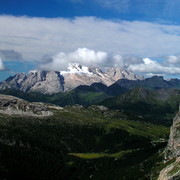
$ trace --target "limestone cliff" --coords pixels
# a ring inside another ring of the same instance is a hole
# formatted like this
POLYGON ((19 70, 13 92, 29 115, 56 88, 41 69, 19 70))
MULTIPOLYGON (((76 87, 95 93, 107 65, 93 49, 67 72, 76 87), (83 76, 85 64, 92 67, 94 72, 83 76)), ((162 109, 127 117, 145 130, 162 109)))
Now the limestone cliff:
POLYGON ((180 180, 180 108, 179 111, 175 117, 173 121, 173 124, 171 128, 170 133, 169 139, 167 147, 165 151, 165 159, 166 163, 170 162, 160 173, 158 180, 180 180))

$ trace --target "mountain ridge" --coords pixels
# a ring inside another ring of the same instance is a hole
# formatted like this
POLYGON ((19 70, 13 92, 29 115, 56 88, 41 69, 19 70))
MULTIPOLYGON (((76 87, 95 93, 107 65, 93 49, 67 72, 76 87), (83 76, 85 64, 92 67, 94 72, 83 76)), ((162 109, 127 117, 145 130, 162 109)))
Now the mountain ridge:
POLYGON ((162 77, 164 76, 151 76, 153 77, 142 79, 144 80, 135 80, 121 79, 116 81, 117 84, 130 90, 137 87, 142 87, 150 89, 169 89, 173 88, 180 89, 180 79, 174 79, 166 80, 162 77))
POLYGON ((170 125, 172 123, 171 120, 173 114, 177 111, 180 100, 180 90, 178 89, 160 89, 156 90, 148 89, 142 87, 138 87, 126 92, 119 96, 113 97, 108 98, 99 103, 99 105, 102 105, 107 107, 111 109, 115 109, 127 112, 128 113, 136 114, 137 116, 141 116, 145 118, 149 121, 156 122, 160 122, 160 121, 164 124, 170 125))
POLYGON ((45 94, 52 94, 60 92, 69 91, 79 86, 80 85, 90 85, 94 83, 102 83, 108 86, 112 85, 114 83, 119 79, 141 80, 144 78, 143 77, 136 75, 131 71, 126 70, 121 68, 111 68, 107 69, 104 73, 101 69, 97 68, 93 68, 82 66, 78 64, 72 64, 68 67, 69 71, 37 71, 39 70, 30 71, 28 74, 20 73, 8 78, 4 81, 0 83, 0 90, 10 89, 11 88, 17 90, 19 90, 25 92, 39 92, 45 94))

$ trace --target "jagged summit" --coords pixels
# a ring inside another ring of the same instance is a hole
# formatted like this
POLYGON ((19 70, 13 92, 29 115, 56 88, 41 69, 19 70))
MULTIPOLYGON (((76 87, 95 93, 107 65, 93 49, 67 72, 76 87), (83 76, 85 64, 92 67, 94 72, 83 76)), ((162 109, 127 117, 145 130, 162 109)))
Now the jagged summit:
POLYGON ((31 71, 27 74, 21 73, 9 78, 4 81, 0 84, 0 90, 4 90, 8 88, 11 88, 25 92, 40 92, 46 94, 52 94, 60 92, 72 90, 73 89, 80 85, 90 85, 94 83, 102 83, 108 86, 112 85, 114 83, 118 80, 120 79, 137 80, 141 80, 144 78, 143 77, 135 75, 132 71, 130 71, 120 68, 110 68, 103 72, 100 68, 88 67, 75 63, 71 64, 70 63, 67 71, 43 71, 35 70, 31 71))

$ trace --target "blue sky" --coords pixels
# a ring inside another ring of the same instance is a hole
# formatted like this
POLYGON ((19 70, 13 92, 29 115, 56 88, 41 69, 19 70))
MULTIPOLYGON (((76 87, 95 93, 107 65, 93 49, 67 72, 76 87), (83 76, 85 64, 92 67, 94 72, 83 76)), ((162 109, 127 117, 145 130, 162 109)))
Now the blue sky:
POLYGON ((68 63, 77 62, 84 65, 105 66, 119 66, 133 70, 137 73, 149 76, 156 74, 168 77, 179 77, 180 73, 180 54, 179 50, 180 42, 180 12, 178 8, 180 7, 180 0, 169 0, 25 0, 1 0, 0 5, 0 59, 0 70, 0 81, 18 72, 27 72, 32 69, 59 70, 63 70, 67 68, 68 63), (143 59, 149 57, 149 61, 143 59))
POLYGON ((172 0, 174 1, 166 0, 107 0, 25 0, 27 1, 21 0, 1 0, 1 6, 0 13, 5 14, 21 16, 25 15, 33 17, 52 17, 50 18, 59 17, 65 17, 86 16, 92 16, 109 19, 115 18, 129 20, 158 21, 156 20, 168 21, 176 23, 180 23, 179 17, 180 13, 178 8, 180 4, 179 0, 172 0))

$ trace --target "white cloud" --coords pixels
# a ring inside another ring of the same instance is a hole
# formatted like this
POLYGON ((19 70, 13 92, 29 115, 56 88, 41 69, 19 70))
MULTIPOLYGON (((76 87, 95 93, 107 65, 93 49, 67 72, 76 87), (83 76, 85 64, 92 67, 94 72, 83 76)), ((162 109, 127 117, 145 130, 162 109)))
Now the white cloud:
POLYGON ((167 59, 167 63, 172 64, 178 66, 180 66, 180 56, 170 55, 172 56, 168 56, 167 59))
POLYGON ((156 76, 166 76, 166 74, 162 74, 154 73, 148 73, 145 75, 149 77, 156 76))
POLYGON ((78 48, 76 51, 67 53, 61 52, 57 54, 51 58, 47 59, 44 64, 40 65, 41 70, 42 69, 49 70, 62 70, 66 69, 69 63, 77 63, 88 66, 102 64, 108 60, 108 55, 106 52, 98 51, 96 52, 92 50, 90 50, 86 48, 78 48))
POLYGON ((142 63, 131 65, 127 68, 135 72, 144 73, 148 75, 160 74, 164 75, 164 74, 168 75, 166 74, 173 74, 175 75, 180 74, 180 67, 178 67, 172 66, 172 64, 168 66, 164 65, 162 64, 164 63, 160 63, 154 60, 148 58, 144 58, 142 63))
POLYGON ((119 11, 122 12, 127 12, 129 10, 130 4, 131 6, 130 0, 94 0, 94 2, 96 2, 102 6, 106 8, 114 9, 119 11))
POLYGON ((1 59, 0 57, 0 71, 6 70, 5 69, 4 65, 1 59))
POLYGON ((125 67, 137 72, 149 74, 180 74, 180 56, 172 56, 172 54, 179 54, 180 36, 180 26, 176 25, 165 25, 147 22, 133 21, 109 20, 105 20, 92 17, 78 17, 73 19, 61 18, 36 18, 26 17, 4 16, 0 16, 0 56, 3 60, 23 58, 23 60, 38 62, 41 69, 61 70, 67 68, 68 63, 76 62, 88 66, 96 66, 100 67, 115 66, 125 67), (167 57, 167 60, 163 62, 159 62, 151 59, 144 59, 144 62, 140 57, 157 57, 159 56, 167 57))
POLYGON ((119 55, 109 54, 107 52, 101 51, 95 51, 90 49, 84 48, 78 48, 76 51, 70 52, 69 53, 61 52, 57 54, 50 58, 46 58, 46 59, 43 64, 40 65, 40 68, 46 70, 63 70, 67 69, 68 64, 71 63, 78 63, 85 66, 96 67, 109 67, 116 66, 123 67, 127 67, 131 64, 135 64, 142 61, 142 59, 141 58, 131 57, 124 57, 119 55))
POLYGON ((69 53, 61 52, 51 57, 46 58, 39 68, 43 70, 66 70, 68 66, 69 63, 78 63, 81 65, 91 67, 97 67, 101 68, 106 67, 111 67, 115 66, 125 68, 133 71, 137 73, 142 74, 147 76, 160 75, 164 76, 165 75, 179 75, 180 73, 180 67, 178 67, 174 64, 173 63, 174 61, 168 64, 167 64, 165 60, 161 62, 161 63, 151 59, 147 58, 142 59, 137 57, 125 56, 120 55, 116 54, 112 54, 102 51, 95 51, 90 49, 84 48, 79 48, 75 51, 69 53))
MULTIPOLYGON (((101 0, 65 0, 74 3, 80 3, 84 5, 91 5, 93 4, 95 6, 99 5, 100 7, 104 9, 104 8, 112 11, 116 11, 116 15, 118 13, 122 14, 123 13, 127 15, 127 17, 131 17, 132 13, 141 15, 143 17, 156 20, 158 19, 165 20, 170 20, 177 21, 177 17, 180 15, 179 10, 180 1, 178 0, 172 0, 174 1, 166 0, 153 0, 155 1, 149 0, 101 0)), ((63 1, 61 0, 55 0, 55 1, 60 3, 63 1)))
POLYGON ((16 61, 23 60, 22 55, 20 53, 13 50, 0 50, 0 58, 4 61, 16 61))
POLYGON ((24 17, 4 16, 0 16, 0 22, 1 26, 0 31, 0 49, 5 50, 10 50, 12 49, 22 54, 24 59, 41 61, 43 55, 47 54, 52 56, 54 54, 60 51, 67 53, 71 52, 80 47, 86 47, 89 49, 93 49, 96 51, 106 51, 104 52, 123 55, 151 57, 174 54, 179 54, 180 35, 180 26, 155 24, 154 23, 135 21, 105 20, 92 17, 78 17, 73 19, 59 18, 36 18, 24 17))

